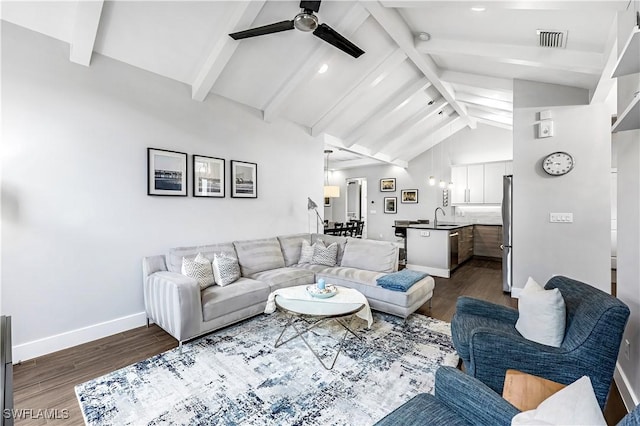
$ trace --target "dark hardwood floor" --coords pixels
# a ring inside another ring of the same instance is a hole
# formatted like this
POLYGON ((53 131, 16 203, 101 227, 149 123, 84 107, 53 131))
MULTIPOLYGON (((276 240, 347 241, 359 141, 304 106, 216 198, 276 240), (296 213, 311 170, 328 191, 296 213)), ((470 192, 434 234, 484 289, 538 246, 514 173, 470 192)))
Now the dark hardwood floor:
MULTIPOLYGON (((15 409, 31 410, 35 416, 38 410, 58 410, 50 412, 66 418, 50 419, 16 419, 16 426, 53 424, 58 425, 84 425, 83 419, 74 391, 75 385, 176 347, 178 342, 154 324, 150 328, 142 327, 24 362, 14 366, 15 409)), ((517 307, 517 301, 502 292, 501 263, 494 261, 473 259, 458 268, 450 279, 436 278, 436 286, 431 308, 427 305, 420 308, 417 312, 449 322, 454 314, 457 297, 463 295, 479 298, 507 306, 517 307)), ((614 383, 605 412, 606 421, 612 426, 627 413, 614 383)))

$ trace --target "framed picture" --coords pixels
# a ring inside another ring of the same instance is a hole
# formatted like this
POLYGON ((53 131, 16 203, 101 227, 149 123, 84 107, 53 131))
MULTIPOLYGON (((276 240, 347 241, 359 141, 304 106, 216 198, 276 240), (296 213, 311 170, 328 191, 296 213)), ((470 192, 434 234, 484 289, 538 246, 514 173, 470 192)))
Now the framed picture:
POLYGON ((416 189, 403 189, 405 190, 401 190, 401 203, 408 203, 417 204, 418 202, 418 190, 416 189))
POLYGON ((329 197, 324 197, 324 207, 331 207, 331 198, 329 197))
POLYGON ((394 178, 382 178, 384 179, 380 179, 380 191, 383 192, 395 192, 396 190, 396 179, 394 178))
POLYGON ((152 148, 147 148, 148 154, 147 162, 148 170, 148 195, 169 196, 187 196, 187 154, 185 153, 171 151, 152 148))
POLYGON ((192 167, 193 175, 193 197, 225 197, 225 159, 197 155, 193 155, 192 167))
POLYGON ((397 197, 384 197, 384 213, 390 214, 394 214, 397 213, 397 197))
POLYGON ((253 163, 231 160, 231 197, 238 198, 257 198, 257 164, 253 163))

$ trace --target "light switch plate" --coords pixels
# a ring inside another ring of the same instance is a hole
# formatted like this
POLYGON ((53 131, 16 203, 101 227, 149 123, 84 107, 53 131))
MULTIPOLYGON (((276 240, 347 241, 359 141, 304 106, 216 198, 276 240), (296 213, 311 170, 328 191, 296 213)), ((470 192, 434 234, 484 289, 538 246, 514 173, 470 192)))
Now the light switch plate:
POLYGON ((554 131, 553 122, 552 120, 543 120, 545 121, 541 121, 538 125, 538 138, 544 138, 551 137, 554 135, 554 131))
POLYGON ((550 213, 550 216, 549 221, 552 223, 573 223, 573 213, 550 213))

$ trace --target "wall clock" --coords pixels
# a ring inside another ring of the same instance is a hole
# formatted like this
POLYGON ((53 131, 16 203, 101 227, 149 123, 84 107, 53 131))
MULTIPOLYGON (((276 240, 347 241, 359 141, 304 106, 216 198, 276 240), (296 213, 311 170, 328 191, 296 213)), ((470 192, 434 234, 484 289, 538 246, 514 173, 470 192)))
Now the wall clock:
POLYGON ((543 159, 542 164, 543 170, 548 174, 554 176, 560 176, 566 174, 572 170, 575 164, 572 156, 565 152, 555 152, 548 155, 543 159))

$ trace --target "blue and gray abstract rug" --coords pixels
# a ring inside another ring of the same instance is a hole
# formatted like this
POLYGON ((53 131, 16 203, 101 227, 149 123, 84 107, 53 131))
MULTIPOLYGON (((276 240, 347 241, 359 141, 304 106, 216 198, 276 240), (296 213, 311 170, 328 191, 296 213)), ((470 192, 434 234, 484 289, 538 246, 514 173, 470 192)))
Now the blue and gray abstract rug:
MULTIPOLYGON (((298 337, 276 349, 274 344, 286 320, 283 314, 262 315, 208 335, 185 345, 182 355, 175 349, 79 385, 75 389, 87 425, 370 425, 418 393, 433 392, 435 371, 441 365, 455 366, 459 362, 450 338, 450 324, 413 313, 406 322, 397 317, 374 312, 374 325, 366 330, 364 321, 356 319, 352 326, 362 341, 349 334, 333 370, 326 371, 298 337)), ((329 365, 344 330, 332 320, 304 335, 329 365)))

